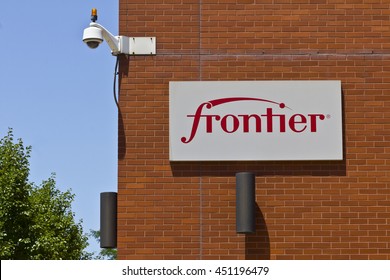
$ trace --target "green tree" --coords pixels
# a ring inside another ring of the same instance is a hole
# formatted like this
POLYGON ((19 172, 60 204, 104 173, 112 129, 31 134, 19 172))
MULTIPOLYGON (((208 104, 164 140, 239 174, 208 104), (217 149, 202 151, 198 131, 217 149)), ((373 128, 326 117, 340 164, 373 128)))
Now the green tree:
POLYGON ((71 208, 74 196, 70 191, 62 192, 57 189, 54 175, 47 180, 43 181, 40 186, 36 186, 28 181, 29 171, 29 162, 31 147, 24 147, 21 138, 15 144, 11 128, 5 137, 0 140, 0 259, 90 259, 92 255, 84 251, 88 244, 88 237, 83 232, 81 222, 76 223, 71 208))
POLYGON ((8 258, 21 259, 26 257, 25 253, 27 249, 31 244, 30 233, 29 229, 31 222, 31 217, 29 195, 33 186, 28 182, 29 168, 29 164, 28 159, 30 155, 31 147, 24 148, 23 144, 21 140, 17 143, 13 144, 13 137, 11 129, 7 136, 0 140, 0 259, 8 258))
MULTIPOLYGON (((106 248, 102 249, 101 249, 98 255, 94 257, 95 259, 104 260, 116 260, 117 258, 117 249, 113 249, 106 248)), ((94 239, 100 243, 100 231, 96 230, 90 230, 90 234, 94 239)))

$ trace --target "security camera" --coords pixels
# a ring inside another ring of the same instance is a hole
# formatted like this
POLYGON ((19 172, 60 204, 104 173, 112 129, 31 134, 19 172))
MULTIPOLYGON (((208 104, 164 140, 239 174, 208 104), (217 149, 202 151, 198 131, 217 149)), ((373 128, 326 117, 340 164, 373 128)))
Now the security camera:
POLYGON ((96 8, 92 9, 90 26, 84 30, 83 35, 83 42, 86 43, 89 48, 93 49, 97 48, 105 39, 111 49, 113 55, 117 55, 121 53, 120 46, 120 36, 115 36, 111 34, 108 30, 96 22, 98 17, 96 8))
POLYGON ((96 9, 92 9, 91 19, 92 21, 88 27, 84 29, 83 38, 83 42, 86 43, 89 48, 94 49, 96 48, 105 40, 108 44, 111 50, 112 55, 116 56, 120 54, 133 55, 156 55, 156 37, 136 37, 116 36, 112 35, 109 31, 100 24, 96 23, 97 17, 97 13, 96 9))
POLYGON ((117 55, 121 53, 123 53, 120 48, 120 44, 121 36, 116 36, 112 35, 109 31, 99 24, 95 22, 92 22, 88 28, 84 29, 83 36, 83 40, 87 45, 89 48, 93 49, 97 48, 103 41, 104 40, 106 41, 111 49, 113 55, 117 55))
POLYGON ((103 41, 103 39, 102 30, 96 27, 90 26, 84 30, 83 37, 83 42, 85 42, 89 48, 94 49, 98 47, 103 41))

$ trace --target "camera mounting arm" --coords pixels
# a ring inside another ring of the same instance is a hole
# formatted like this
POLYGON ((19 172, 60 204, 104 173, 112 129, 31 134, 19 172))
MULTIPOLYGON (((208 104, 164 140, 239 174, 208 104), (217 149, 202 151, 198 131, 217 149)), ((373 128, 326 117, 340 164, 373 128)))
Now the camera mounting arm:
POLYGON ((123 36, 115 36, 112 34, 105 28, 101 25, 95 22, 91 22, 90 25, 90 27, 94 27, 100 29, 103 37, 109 46, 113 55, 115 56, 121 53, 120 44, 120 37, 125 37, 123 36))

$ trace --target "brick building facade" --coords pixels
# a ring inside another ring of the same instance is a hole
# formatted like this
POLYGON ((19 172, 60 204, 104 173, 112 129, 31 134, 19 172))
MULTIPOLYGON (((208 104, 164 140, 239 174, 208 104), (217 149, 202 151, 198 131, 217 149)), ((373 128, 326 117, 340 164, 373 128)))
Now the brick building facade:
POLYGON ((390 259, 390 110, 390 0, 119 0, 119 34, 129 36, 157 36, 157 56, 120 58, 120 93, 118 175, 118 259, 390 259), (343 101, 344 161, 230 162, 169 162, 169 81, 217 81, 239 80, 341 80, 343 101), (256 234, 237 234, 235 226, 235 174, 241 171, 255 172, 256 178, 256 234))

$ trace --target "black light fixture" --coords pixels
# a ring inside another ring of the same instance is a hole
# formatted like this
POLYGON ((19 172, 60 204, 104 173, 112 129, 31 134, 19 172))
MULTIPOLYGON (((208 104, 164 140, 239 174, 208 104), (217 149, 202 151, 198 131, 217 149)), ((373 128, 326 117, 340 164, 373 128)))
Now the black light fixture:
POLYGON ((117 246, 117 192, 101 192, 100 195, 100 248, 116 248, 117 246))
POLYGON ((256 229, 256 225, 255 223, 256 219, 255 212, 256 207, 255 198, 255 174, 248 172, 241 172, 236 174, 236 229, 237 233, 254 233, 256 229))

